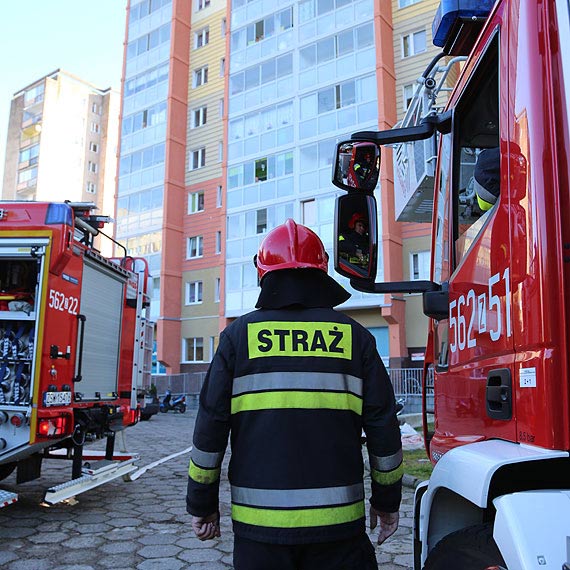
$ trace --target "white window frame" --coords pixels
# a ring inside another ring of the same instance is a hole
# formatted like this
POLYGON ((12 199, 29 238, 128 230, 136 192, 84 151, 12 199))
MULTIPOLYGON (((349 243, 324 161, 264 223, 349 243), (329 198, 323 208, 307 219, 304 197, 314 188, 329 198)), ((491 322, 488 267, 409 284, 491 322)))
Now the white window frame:
POLYGON ((191 337, 183 339, 183 352, 184 362, 204 362, 203 358, 204 354, 204 341, 203 337, 191 337), (198 342, 196 341, 201 341, 202 355, 202 360, 197 360, 196 356, 197 354, 198 342), (193 355, 189 354, 189 341, 193 341, 191 351, 192 349, 193 355))
POLYGON ((422 0, 398 0, 398 8, 401 9, 405 8, 412 5, 419 3, 422 0))
POLYGON ((214 302, 220 302, 221 288, 221 280, 218 276, 215 280, 214 297, 214 302))
POLYGON ((199 49, 209 44, 209 26, 207 26, 194 33, 194 49, 199 49))
POLYGON ((427 34, 425 29, 421 30, 417 30, 401 36, 401 55, 403 59, 409 58, 419 54, 427 52, 427 34), (424 49, 420 51, 415 51, 415 47, 414 37, 419 34, 424 34, 425 38, 424 41, 424 49), (405 52, 405 46, 406 38, 408 38, 409 52, 406 56, 405 52))
POLYGON ((402 86, 403 106, 403 112, 407 111, 409 105, 413 99, 417 84, 412 82, 411 84, 407 84, 402 86), (409 98, 406 92, 409 88, 410 95, 409 98))
POLYGON ((204 9, 210 6, 211 0, 196 0, 196 11, 199 11, 204 9))
POLYGON ((189 170, 197 170, 206 166, 206 147, 202 147, 191 151, 190 158, 189 170))
POLYGON ((196 108, 192 110, 192 128, 197 128, 203 126, 207 123, 207 105, 203 105, 203 106, 196 108))
POLYGON ((216 195, 216 207, 218 208, 222 207, 223 193, 223 187, 220 185, 217 186, 216 195))
POLYGON ((215 245, 215 254, 221 254, 222 238, 221 230, 216 232, 215 245))
POLYGON ((206 65, 194 70, 193 75, 193 89, 204 85, 208 82, 208 66, 206 65))
POLYGON ((98 164, 92 161, 88 161, 88 171, 95 174, 98 172, 98 164))
POLYGON ((100 127, 99 123, 95 122, 91 122, 90 131, 93 133, 99 133, 100 131, 100 127))
POLYGON ((193 236, 187 238, 187 248, 186 255, 187 259, 195 259, 203 257, 203 236, 193 236), (194 255, 191 254, 194 252, 194 255))
POLYGON ((205 211, 205 194, 203 190, 199 190, 201 191, 193 192, 188 194, 188 215, 193 214, 205 211))
POLYGON ((203 300, 203 282, 201 281, 186 282, 186 294, 185 305, 195 305, 202 304, 203 300))
POLYGON ((98 153, 99 151, 99 147, 98 143, 91 141, 90 141, 89 145, 89 149, 91 152, 98 153))
POLYGON ((430 280, 430 270, 431 256, 429 250, 421 250, 423 251, 410 252, 409 260, 410 278, 411 281, 422 280, 430 280))
POLYGON ((96 183, 92 182, 93 181, 88 181, 86 184, 86 192, 88 193, 95 194, 97 191, 97 187, 96 183))

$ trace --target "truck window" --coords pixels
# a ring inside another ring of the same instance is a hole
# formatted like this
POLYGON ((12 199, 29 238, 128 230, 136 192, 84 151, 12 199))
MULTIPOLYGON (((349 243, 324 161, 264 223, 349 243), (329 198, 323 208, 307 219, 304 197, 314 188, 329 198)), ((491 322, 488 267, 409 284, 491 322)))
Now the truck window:
POLYGON ((494 202, 499 196, 493 196, 494 190, 498 194, 499 171, 498 157, 499 135, 499 108, 498 89, 499 83, 498 60, 498 36, 497 34, 488 47, 456 107, 455 120, 454 176, 455 242, 455 267, 459 264, 484 225, 487 218, 492 214, 494 202), (496 165, 490 159, 497 156, 496 165), (485 187, 491 184, 493 191, 485 187))

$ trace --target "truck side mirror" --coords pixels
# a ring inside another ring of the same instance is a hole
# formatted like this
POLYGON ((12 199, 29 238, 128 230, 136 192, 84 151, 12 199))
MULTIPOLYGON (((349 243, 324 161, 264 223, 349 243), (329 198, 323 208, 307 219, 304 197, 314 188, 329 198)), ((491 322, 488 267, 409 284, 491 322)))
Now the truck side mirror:
POLYGON ((337 197, 335 217, 334 265, 337 272, 346 277, 374 281, 376 276, 377 262, 377 207, 375 198, 367 194, 355 192, 337 197))
POLYGON ((368 193, 373 193, 378 181, 380 168, 380 148, 376 143, 368 141, 346 141, 338 144, 336 150, 335 159, 333 166, 332 180, 333 184, 342 189, 351 191, 356 190, 368 193))

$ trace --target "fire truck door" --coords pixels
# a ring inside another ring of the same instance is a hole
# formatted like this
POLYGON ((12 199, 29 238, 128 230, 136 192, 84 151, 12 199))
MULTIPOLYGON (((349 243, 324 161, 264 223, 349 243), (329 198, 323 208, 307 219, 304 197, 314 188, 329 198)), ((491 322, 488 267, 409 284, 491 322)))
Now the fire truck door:
POLYGON ((83 394, 83 401, 110 397, 110 394, 117 393, 118 385, 118 371, 121 327, 125 279, 108 268, 89 259, 85 259, 82 283, 80 313, 85 316, 81 375, 82 381, 75 389, 83 394))
POLYGON ((441 260, 449 260, 449 319, 436 325, 436 338, 446 340, 445 348, 440 343, 437 361, 435 386, 436 408, 440 424, 445 426, 445 432, 435 433, 431 446, 432 456, 436 457, 456 445, 486 439, 487 432, 510 441, 517 439, 513 406, 514 398, 513 375, 514 351, 512 305, 512 276, 509 208, 502 203, 508 203, 508 197, 499 195, 500 177, 507 169, 507 159, 499 151, 500 141, 506 138, 507 126, 499 122, 499 88, 499 58, 499 42, 506 41, 496 29, 489 34, 486 47, 479 59, 468 83, 455 105, 453 134, 445 136, 444 145, 449 145, 449 152, 441 156, 440 170, 452 173, 439 199, 449 223, 445 229, 449 233, 439 241, 446 247, 438 264, 445 267, 441 260))

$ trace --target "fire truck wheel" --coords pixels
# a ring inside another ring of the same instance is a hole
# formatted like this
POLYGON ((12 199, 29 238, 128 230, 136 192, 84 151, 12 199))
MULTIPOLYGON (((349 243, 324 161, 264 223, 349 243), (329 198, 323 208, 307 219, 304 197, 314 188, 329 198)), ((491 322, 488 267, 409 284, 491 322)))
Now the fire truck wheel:
POLYGON ((10 462, 12 463, 8 463, 0 465, 0 480, 2 480, 8 477, 14 470, 16 466, 16 462, 10 462))
POLYGON ((492 537, 492 524, 478 525, 459 530, 450 534, 440 541, 430 553, 423 570, 448 570, 452 568, 460 568, 464 570, 482 570, 502 568, 506 569, 505 563, 492 537))

